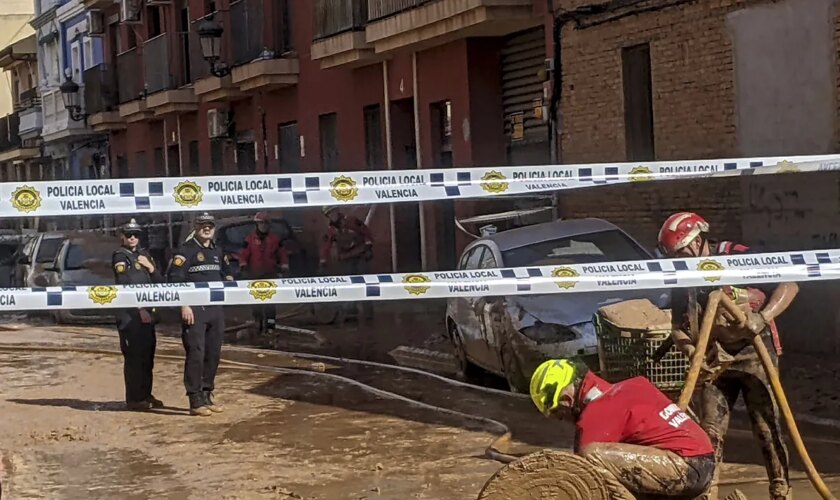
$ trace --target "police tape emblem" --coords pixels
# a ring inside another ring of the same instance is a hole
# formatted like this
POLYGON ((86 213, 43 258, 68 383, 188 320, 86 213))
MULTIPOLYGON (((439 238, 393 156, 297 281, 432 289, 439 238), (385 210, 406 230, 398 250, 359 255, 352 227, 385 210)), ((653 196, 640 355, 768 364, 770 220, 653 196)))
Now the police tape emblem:
POLYGON ((575 287, 578 281, 580 275, 575 269, 567 267, 558 267, 553 270, 551 274, 552 277, 561 279, 555 280, 555 284, 560 288, 566 289, 570 289, 575 287))
POLYGON ((257 300, 264 301, 268 300, 274 297, 277 292, 277 285, 275 281, 267 280, 258 280, 248 284, 249 294, 257 300))
POLYGON ((193 207, 197 206, 201 203, 203 196, 202 190, 200 186, 194 182, 190 181, 182 181, 174 188, 174 197, 176 202, 180 205, 186 207, 193 207))
POLYGON ((404 289, 412 295, 424 295, 431 287, 426 284, 431 283, 431 279, 425 275, 417 274, 403 276, 404 289))
POLYGON ((795 173, 800 172, 800 169, 795 165, 797 164, 787 160, 785 160, 780 162, 775 165, 779 168, 778 173, 795 173))
POLYGON ((647 181, 653 180, 653 173, 649 167, 643 166, 637 166, 632 169, 629 173, 629 177, 630 181, 634 182, 638 182, 647 181))
MULTIPOLYGON (((697 269, 699 271, 708 273, 709 272, 721 272, 725 270, 724 266, 719 262, 715 260, 711 259, 705 259, 698 264, 697 269)), ((722 278, 722 273, 720 274, 715 274, 707 276, 703 276, 705 281, 712 282, 718 281, 722 278)))
POLYGON ((494 170, 491 170, 481 177, 482 184, 481 185, 482 189, 490 193, 502 193, 508 190, 509 183, 504 181, 508 180, 502 173, 494 170))
POLYGON ((96 286, 88 287, 88 296, 93 302, 100 305, 109 304, 115 300, 118 292, 116 286, 104 286, 96 286))
POLYGON ((42 200, 38 190, 31 186, 24 185, 16 189, 13 193, 11 198, 11 202, 14 208, 21 212, 26 213, 36 211, 41 205, 42 200))
POLYGON ((349 177, 345 176, 338 176, 330 184, 330 193, 335 200, 347 202, 354 200, 358 195, 358 189, 356 181, 349 177))

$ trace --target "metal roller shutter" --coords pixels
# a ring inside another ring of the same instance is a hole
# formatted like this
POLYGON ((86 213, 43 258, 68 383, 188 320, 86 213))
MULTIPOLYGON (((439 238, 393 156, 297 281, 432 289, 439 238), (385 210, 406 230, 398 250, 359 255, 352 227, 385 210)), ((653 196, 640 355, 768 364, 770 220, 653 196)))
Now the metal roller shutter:
POLYGON ((510 160, 515 163, 519 160, 525 162, 548 159, 548 126, 544 119, 543 82, 540 77, 540 71, 544 68, 546 53, 544 29, 540 27, 511 35, 507 39, 501 53, 503 107, 505 115, 505 132, 508 143, 510 160))

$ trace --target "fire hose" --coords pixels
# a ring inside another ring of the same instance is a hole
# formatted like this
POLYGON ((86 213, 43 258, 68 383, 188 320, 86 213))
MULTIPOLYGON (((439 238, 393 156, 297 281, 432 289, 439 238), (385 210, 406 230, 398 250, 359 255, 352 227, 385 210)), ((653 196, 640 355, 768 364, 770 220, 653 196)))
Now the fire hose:
MULTIPOLYGON (((807 475, 814 488, 824 500, 837 500, 829 490, 816 469, 808 453, 801 436, 781 383, 778 372, 760 336, 756 335, 752 337, 752 342, 767 376, 778 405, 781 410, 795 447, 805 467, 807 475)), ((715 319, 725 310, 734 318, 736 323, 742 326, 746 324, 746 314, 727 296, 722 291, 718 290, 711 293, 703 317, 696 346, 687 376, 685 385, 678 402, 679 407, 684 410, 688 407, 698 380, 701 368, 706 355, 712 329, 715 319)))

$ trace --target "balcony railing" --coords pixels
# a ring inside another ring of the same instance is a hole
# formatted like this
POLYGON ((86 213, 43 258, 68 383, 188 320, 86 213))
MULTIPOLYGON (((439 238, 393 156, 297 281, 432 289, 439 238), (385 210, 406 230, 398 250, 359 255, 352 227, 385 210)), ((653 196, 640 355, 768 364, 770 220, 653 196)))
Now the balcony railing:
POLYGON ((363 30, 367 22, 368 12, 368 0, 315 0, 314 27, 314 40, 325 38, 349 31, 358 31, 363 30))
POLYGON ((19 133, 19 117, 17 113, 14 113, 0 118, 0 151, 6 151, 19 148, 21 144, 21 139, 19 133))
POLYGON ((169 33, 163 33, 145 42, 143 48, 143 64, 145 79, 145 84, 147 92, 151 94, 159 91, 171 89, 175 84, 173 76, 170 70, 169 33))
POLYGON ((368 0, 368 21, 373 21, 393 15, 397 14, 403 11, 409 10, 431 2, 440 0, 368 0))
POLYGON ((39 93, 37 88, 32 88, 20 94, 17 102, 14 107, 15 111, 21 111, 32 108, 39 107, 41 104, 39 93))
POLYGON ((233 64, 238 65, 246 63, 258 58, 265 47, 263 32, 263 9, 261 0, 239 0, 230 4, 231 28, 231 41, 233 49, 233 64))
POLYGON ((119 105, 119 97, 117 91, 116 75, 111 66, 104 64, 100 64, 84 71, 83 76, 84 86, 85 106, 87 113, 94 114, 103 112, 112 111, 119 105))
POLYGON ((144 88, 144 82, 138 73, 139 63, 139 59, 136 47, 117 55, 117 71, 119 99, 120 104, 126 103, 137 99, 142 95, 144 88))

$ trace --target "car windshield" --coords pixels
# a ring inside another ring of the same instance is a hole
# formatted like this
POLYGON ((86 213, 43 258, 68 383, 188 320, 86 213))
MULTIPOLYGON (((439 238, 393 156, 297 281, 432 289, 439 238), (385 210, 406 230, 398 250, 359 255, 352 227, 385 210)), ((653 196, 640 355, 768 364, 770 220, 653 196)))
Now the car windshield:
POLYGON ((36 263, 49 263, 53 262, 60 247, 63 240, 63 238, 44 238, 41 242, 36 259, 36 263))
POLYGON ((511 267, 540 266, 582 264, 597 262, 634 260, 644 260, 650 258, 647 254, 623 233, 617 230, 611 230, 589 234, 580 235, 537 243, 509 250, 503 253, 504 266, 511 267))

